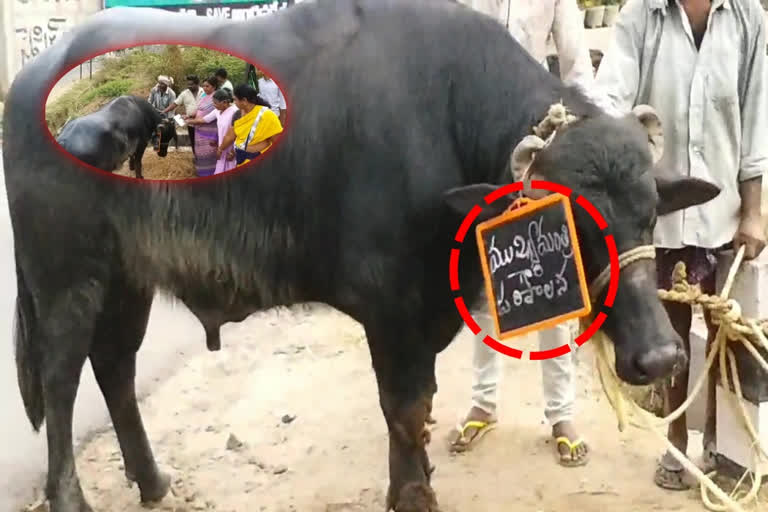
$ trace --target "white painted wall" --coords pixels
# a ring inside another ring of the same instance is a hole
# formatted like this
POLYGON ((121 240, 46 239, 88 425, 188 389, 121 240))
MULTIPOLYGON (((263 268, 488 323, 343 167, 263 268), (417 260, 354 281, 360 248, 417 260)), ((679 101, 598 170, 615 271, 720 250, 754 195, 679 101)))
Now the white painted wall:
POLYGON ((102 9, 103 0, 0 0, 0 45, 2 52, 0 59, 0 91, 6 91, 15 76, 24 64, 53 43, 57 38, 92 14, 102 9))

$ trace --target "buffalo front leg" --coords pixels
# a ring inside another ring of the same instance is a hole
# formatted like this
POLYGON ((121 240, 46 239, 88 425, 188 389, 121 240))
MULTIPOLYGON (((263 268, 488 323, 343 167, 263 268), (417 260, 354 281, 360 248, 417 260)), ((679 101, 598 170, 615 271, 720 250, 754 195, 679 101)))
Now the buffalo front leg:
POLYGON ((434 373, 436 355, 420 345, 419 340, 411 340, 395 335, 388 339, 382 339, 374 335, 368 338, 379 389, 380 403, 388 427, 389 437, 389 461, 390 483, 387 498, 387 511, 406 512, 438 512, 438 504, 430 483, 433 470, 426 451, 426 446, 430 440, 430 433, 426 426, 432 407, 432 398, 436 389, 434 373))
POLYGON ((131 158, 134 163, 134 166, 130 168, 133 170, 135 169, 135 175, 137 179, 143 179, 142 168, 142 161, 144 153, 146 148, 146 144, 140 144, 135 153, 131 158))
POLYGON ((136 355, 145 334, 152 301, 152 294, 113 284, 101 315, 98 321, 90 358, 94 373, 107 405, 123 456, 126 478, 138 484, 142 502, 160 501, 170 489, 170 476, 159 471, 142 420, 138 406, 135 389, 136 355))

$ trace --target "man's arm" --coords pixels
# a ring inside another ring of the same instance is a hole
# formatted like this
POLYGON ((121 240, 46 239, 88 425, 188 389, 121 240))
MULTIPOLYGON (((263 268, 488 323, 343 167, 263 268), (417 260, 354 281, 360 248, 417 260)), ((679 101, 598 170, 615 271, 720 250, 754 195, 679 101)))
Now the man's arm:
POLYGON ((596 91, 602 106, 616 115, 623 115, 629 113, 634 106, 638 93, 640 78, 640 68, 644 37, 649 9, 646 0, 628 0, 617 16, 614 26, 612 42, 603 57, 595 79, 596 91))
POLYGON ((579 85, 585 93, 589 93, 594 83, 592 65, 583 25, 583 16, 575 0, 557 0, 555 8, 552 30, 553 39, 557 50, 559 62, 561 79, 565 82, 579 85))
POLYGON ((170 93, 172 101, 163 111, 165 113, 171 110, 175 109, 182 104, 184 95, 186 91, 184 91, 177 97, 175 97, 175 93, 171 90, 170 93))
POLYGON ((734 249, 738 249, 742 244, 746 244, 744 258, 751 259, 758 256, 765 246, 765 237, 761 215, 761 202, 762 178, 768 164, 768 154, 765 143, 768 132, 768 87, 766 83, 766 25, 762 11, 753 15, 754 35, 750 38, 752 42, 751 53, 746 61, 744 95, 741 99, 741 122, 742 126, 741 149, 741 161, 738 173, 739 189, 741 200, 741 218, 740 225, 734 240, 734 249))

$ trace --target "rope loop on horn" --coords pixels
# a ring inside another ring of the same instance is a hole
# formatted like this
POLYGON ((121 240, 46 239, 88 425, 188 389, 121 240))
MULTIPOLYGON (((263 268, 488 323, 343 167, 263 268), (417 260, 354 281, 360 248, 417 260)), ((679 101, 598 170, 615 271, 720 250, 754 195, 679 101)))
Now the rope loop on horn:
POLYGON ((539 137, 549 143, 554 137, 558 130, 577 120, 578 117, 570 113, 561 100, 560 102, 551 105, 546 116, 537 126, 533 127, 533 132, 539 137))

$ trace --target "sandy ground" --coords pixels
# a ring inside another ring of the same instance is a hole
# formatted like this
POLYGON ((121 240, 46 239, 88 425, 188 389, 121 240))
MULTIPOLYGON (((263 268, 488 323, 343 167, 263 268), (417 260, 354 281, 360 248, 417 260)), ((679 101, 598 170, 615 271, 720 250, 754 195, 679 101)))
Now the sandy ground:
MULTIPOLYGON (((228 324, 222 331, 223 351, 190 358, 179 370, 161 383, 141 405, 148 432, 160 465, 173 474, 174 490, 156 509, 177 512, 199 510, 235 512, 354 512, 383 510, 387 479, 387 436, 361 326, 332 309, 313 305, 311 309, 274 310, 253 316, 239 324, 228 324)), ((466 329, 438 359, 438 386, 434 415, 438 422, 429 451, 437 470, 432 478, 443 512, 480 511, 652 511, 704 511, 697 489, 681 493, 660 491, 652 482, 654 463, 662 449, 650 433, 633 429, 619 434, 614 417, 591 371, 589 343, 581 350, 578 368, 578 422, 594 450, 589 466, 563 469, 555 461, 542 411, 539 363, 506 359, 499 428, 487 436, 474 452, 453 457, 447 452, 446 435, 470 401, 471 335, 466 329)), ((76 461, 86 495, 97 512, 146 510, 138 504, 138 489, 127 486, 116 439, 111 425, 84 445, 76 461)), ((691 436, 692 456, 698 457, 700 436, 691 436)), ((530 347, 532 339, 521 342, 530 347)))
MULTIPOLYGON (((169 148, 167 156, 162 158, 149 145, 142 158, 142 174, 145 179, 180 179, 197 178, 194 165, 193 154, 190 147, 180 147, 178 152, 174 147, 169 148)), ((121 169, 115 172, 115 174, 136 178, 135 172, 129 169, 129 163, 127 160, 121 169)))

